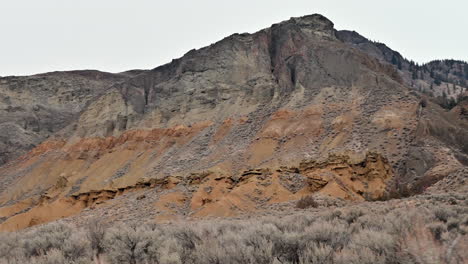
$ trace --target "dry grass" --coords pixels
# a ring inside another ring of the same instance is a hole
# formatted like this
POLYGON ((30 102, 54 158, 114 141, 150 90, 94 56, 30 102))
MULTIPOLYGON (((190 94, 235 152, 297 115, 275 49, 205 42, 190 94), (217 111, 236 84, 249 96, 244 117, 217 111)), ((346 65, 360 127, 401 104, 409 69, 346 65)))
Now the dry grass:
POLYGON ((0 236, 0 263, 14 264, 19 263, 118 263, 144 264, 159 263, 218 263, 222 264, 249 263, 297 263, 357 263, 468 263, 468 256, 466 250, 468 243, 468 201, 466 195, 446 195, 430 196, 426 195, 403 200, 393 200, 385 202, 368 202, 348 207, 301 210, 287 216, 271 216, 254 219, 209 221, 200 221, 168 225, 147 225, 123 224, 107 228, 96 222, 80 228, 61 223, 54 223, 16 233, 5 233, 0 236))

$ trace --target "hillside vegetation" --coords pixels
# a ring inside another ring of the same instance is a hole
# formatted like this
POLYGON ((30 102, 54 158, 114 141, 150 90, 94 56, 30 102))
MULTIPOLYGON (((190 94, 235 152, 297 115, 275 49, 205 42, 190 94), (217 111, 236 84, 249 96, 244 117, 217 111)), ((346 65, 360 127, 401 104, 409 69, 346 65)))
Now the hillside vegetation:
POLYGON ((302 200, 300 207, 306 209, 297 209, 283 215, 274 215, 255 218, 208 220, 193 222, 183 222, 167 225, 128 223, 108 227, 98 222, 92 222, 80 228, 63 222, 57 222, 15 233, 3 233, 0 238, 1 264, 32 263, 56 264, 61 263, 166 263, 211 263, 228 264, 233 263, 334 263, 338 264, 415 263, 467 263, 468 259, 468 194, 444 194, 442 195, 424 195, 402 200, 392 200, 384 202, 367 202, 347 207, 333 206, 313 202, 309 208, 302 200))

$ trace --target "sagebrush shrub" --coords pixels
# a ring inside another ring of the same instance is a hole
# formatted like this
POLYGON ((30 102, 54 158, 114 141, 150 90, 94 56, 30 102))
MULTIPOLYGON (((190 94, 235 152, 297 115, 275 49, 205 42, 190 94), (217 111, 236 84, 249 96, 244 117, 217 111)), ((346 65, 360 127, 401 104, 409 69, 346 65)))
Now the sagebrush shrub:
POLYGON ((21 263, 42 264, 86 264, 90 263, 107 264, 161 264, 202 264, 206 263, 233 264, 270 264, 287 263, 292 264, 319 263, 350 264, 373 263, 468 263, 467 241, 468 227, 467 210, 460 204, 461 198, 444 195, 427 195, 400 202, 393 200, 389 202, 367 202, 337 209, 327 209, 311 211, 297 211, 289 215, 278 214, 248 219, 214 220, 203 220, 162 225, 146 224, 119 224, 105 229, 103 224, 90 222, 84 229, 62 223, 53 223, 14 233, 0 233, 0 264, 17 264, 21 263))
POLYGON ((430 231, 436 240, 440 241, 442 237, 442 235, 446 230, 446 226, 442 223, 433 223, 427 226, 427 227, 430 231))
POLYGON ((447 222, 447 220, 454 214, 449 209, 441 207, 439 207, 434 210, 434 215, 436 219, 440 221, 447 222))
POLYGON ((394 263, 397 257, 397 238, 383 231, 367 230, 363 230, 358 233, 354 234, 351 239, 349 247, 355 251, 359 251, 364 249, 368 249, 372 251, 374 255, 379 257, 379 259, 385 259, 386 263, 394 263))
POLYGON ((152 263, 157 263, 159 260, 159 254, 158 250, 159 242, 159 230, 155 229, 151 229, 146 226, 138 226, 134 224, 129 225, 121 225, 109 229, 105 236, 104 243, 104 247, 107 253, 108 258, 112 263, 119 264, 133 264, 149 262, 152 263))
POLYGON ((97 260, 98 264, 100 264, 100 257, 105 251, 105 246, 104 241, 106 232, 106 228, 105 225, 97 220, 93 220, 88 223, 86 227, 86 234, 88 241, 89 239, 91 249, 92 249, 94 256, 95 259, 97 260))
POLYGON ((61 249, 65 242, 71 235, 73 231, 71 227, 65 224, 61 223, 53 223, 46 225, 42 226, 34 230, 27 232, 25 236, 24 243, 25 254, 28 256, 38 256, 45 255, 49 250, 56 249, 61 249))
POLYGON ((329 263, 340 264, 387 264, 385 257, 376 254, 371 250, 366 248, 358 249, 360 250, 347 248, 342 250, 335 253, 334 256, 334 261, 329 263))
POLYGON ((57 222, 45 225, 19 233, 7 234, 0 235, 0 263, 16 264, 17 263, 34 263, 53 264, 57 263, 66 264, 92 263, 90 243, 82 230, 69 225, 57 222))
POLYGON ((346 224, 338 221, 329 221, 331 222, 322 221, 313 223, 310 227, 309 227, 304 230, 304 239, 309 241, 313 241, 316 243, 329 246, 335 250, 343 248, 345 244, 347 244, 350 238, 350 230, 346 224))
POLYGON ((304 209, 312 207, 313 208, 315 208, 319 206, 318 201, 317 203, 315 199, 312 195, 308 195, 308 196, 303 197, 297 201, 296 207, 300 209, 304 209))
POLYGON ((20 235, 16 233, 0 233, 0 264, 2 259, 6 263, 21 263, 25 256, 22 240, 20 235))
POLYGON ((318 243, 309 243, 300 253, 299 263, 302 264, 312 264, 329 263, 333 263, 333 257, 334 251, 332 247, 318 243))

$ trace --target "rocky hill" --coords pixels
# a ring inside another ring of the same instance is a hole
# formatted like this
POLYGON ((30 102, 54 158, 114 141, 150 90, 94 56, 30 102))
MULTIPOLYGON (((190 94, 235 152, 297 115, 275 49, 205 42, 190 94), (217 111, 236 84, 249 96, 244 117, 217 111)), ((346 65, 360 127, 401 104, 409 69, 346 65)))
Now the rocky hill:
POLYGON ((341 30, 336 33, 337 37, 344 42, 350 44, 368 54, 379 59, 381 61, 394 65, 398 70, 400 75, 407 86, 412 88, 417 91, 426 95, 444 108, 451 109, 463 100, 468 89, 468 63, 463 61, 455 60, 436 60, 420 65, 411 60, 406 59, 398 52, 393 50, 382 43, 370 41, 355 31, 341 30))
POLYGON ((88 102, 97 97, 109 87, 130 78, 139 71, 119 74, 113 74, 95 71, 73 71, 71 72, 57 72, 27 76, 13 76, 0 78, 0 165, 20 156, 75 120, 86 106, 88 102))
MULTIPOLYGON (((235 34, 205 48, 190 51, 181 58, 149 71, 113 75, 101 73, 86 74, 60 73, 65 85, 41 85, 43 91, 27 82, 41 76, 23 77, 23 84, 14 86, 9 78, 0 82, 41 96, 29 96, 18 105, 28 105, 18 112, 10 111, 0 117, 9 118, 28 141, 15 143, 12 136, 4 137, 7 144, 33 150, 0 167, 0 230, 14 230, 73 215, 79 220, 98 216, 114 222, 131 218, 165 220, 191 217, 232 216, 267 210, 312 193, 317 193, 355 201, 383 199, 393 195, 408 195, 425 191, 427 187, 445 178, 455 181, 465 181, 468 162, 468 125, 462 105, 449 112, 415 87, 414 82, 429 83, 431 77, 421 75, 408 77, 412 64, 387 47, 370 42, 356 33, 335 30, 332 22, 318 14, 288 20, 252 34, 235 34), (42 111, 48 113, 47 118, 37 118, 42 111), (395 66, 392 62, 394 56, 399 58, 395 66), (21 121, 35 116, 32 122, 21 121)), ((448 82, 455 83, 455 91, 466 91, 461 80, 467 80, 456 71, 467 65, 456 61, 451 68, 443 70, 434 62, 425 66, 435 76, 444 71, 450 72, 434 90, 448 82)), ((467 187, 463 182, 448 186, 456 191, 467 187)), ((4 154, 6 161, 19 154, 4 154)), ((9 100, 17 100, 21 95, 13 94, 9 100)), ((1 87, 0 91, 16 90, 1 87)))

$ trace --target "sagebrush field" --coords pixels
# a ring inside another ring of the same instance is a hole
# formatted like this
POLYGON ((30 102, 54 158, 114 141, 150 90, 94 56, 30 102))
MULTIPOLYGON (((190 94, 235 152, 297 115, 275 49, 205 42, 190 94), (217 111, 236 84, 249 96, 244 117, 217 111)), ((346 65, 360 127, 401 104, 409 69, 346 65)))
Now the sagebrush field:
POLYGON ((288 213, 255 218, 192 221, 169 224, 151 224, 121 223, 110 226, 93 220, 85 226, 77 227, 64 222, 53 223, 15 233, 5 233, 0 236, 0 247, 1 263, 117 263, 223 263, 333 263, 342 264, 357 263, 467 263, 468 227, 468 200, 466 194, 446 194, 442 195, 423 195, 401 200, 396 199, 383 202, 369 202, 343 207, 313 202, 309 208, 303 201, 297 204, 303 209, 293 209, 288 213))

